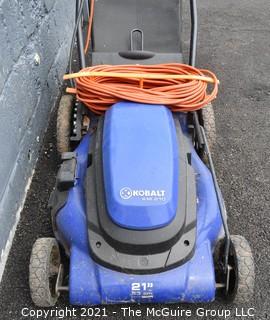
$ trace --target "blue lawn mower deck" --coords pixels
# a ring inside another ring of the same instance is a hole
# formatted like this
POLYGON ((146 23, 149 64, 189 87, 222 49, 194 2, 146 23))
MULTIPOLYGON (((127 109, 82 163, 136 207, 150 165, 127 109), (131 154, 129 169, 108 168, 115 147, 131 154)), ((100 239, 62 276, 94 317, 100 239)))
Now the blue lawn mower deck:
MULTIPOLYGON (((254 278, 254 264, 251 250, 244 237, 230 235, 227 224, 227 214, 217 181, 210 151, 213 141, 214 120, 211 106, 197 112, 171 112, 166 106, 136 103, 125 101, 114 104, 103 116, 93 115, 82 103, 73 100, 72 96, 64 95, 60 102, 57 124, 58 149, 62 160, 50 201, 55 238, 42 238, 37 240, 33 247, 30 264, 30 286, 33 303, 42 307, 53 306, 62 292, 68 291, 70 303, 74 305, 89 305, 135 303, 169 303, 186 302, 193 303, 214 301, 218 296, 228 301, 247 302, 253 296, 254 278), (58 242, 69 259, 69 270, 64 270, 58 242)), ((181 33, 182 9, 180 0, 98 0, 95 7, 91 61, 92 65, 105 64, 151 64, 183 61, 181 50, 181 33)), ((89 16, 89 9, 86 1, 77 0, 77 13, 70 58, 71 72, 73 49, 76 37, 80 64, 83 69, 88 58, 84 56, 83 49, 84 20, 89 16)), ((195 0, 190 0, 192 27, 189 64, 195 65, 197 33, 197 12, 195 0)))

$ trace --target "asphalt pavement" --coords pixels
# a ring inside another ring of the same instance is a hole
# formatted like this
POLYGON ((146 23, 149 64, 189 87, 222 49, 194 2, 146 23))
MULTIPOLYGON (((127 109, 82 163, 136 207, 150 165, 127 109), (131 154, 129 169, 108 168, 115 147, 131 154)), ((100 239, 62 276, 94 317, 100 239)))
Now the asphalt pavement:
MULTIPOLYGON (((242 306, 246 312, 250 307, 255 309, 254 319, 269 319, 270 305, 270 278, 269 273, 270 259, 270 214, 270 106, 270 5, 268 0, 244 0, 240 1, 226 0, 199 0, 198 4, 199 8, 199 36, 197 66, 210 69, 216 73, 221 82, 219 94, 214 103, 217 131, 217 142, 213 152, 213 156, 219 181, 227 207, 231 232, 245 236, 249 241, 254 253, 256 268, 255 298, 246 306, 242 306)), ((36 310, 30 299, 28 284, 28 266, 32 243, 39 237, 52 235, 50 215, 46 205, 53 186, 58 164, 55 147, 55 111, 53 111, 33 180, 24 207, 0 288, 0 320, 36 319, 36 317, 23 317, 22 308, 36 310)), ((250 319, 241 314, 241 308, 236 315, 236 305, 226 305, 220 302, 206 305, 171 305, 171 309, 179 308, 192 311, 193 317, 184 316, 183 319, 224 319, 224 315, 195 316, 197 308, 216 310, 229 310, 232 314, 226 319, 250 319)), ((107 307, 108 319, 124 319, 120 306, 107 307)), ((68 306, 67 297, 61 297, 57 310, 68 306)), ((142 319, 146 319, 146 306, 133 306, 133 308, 142 310, 142 319)), ((185 48, 188 43, 188 30, 185 26, 185 48)), ((52 315, 46 319, 60 319, 52 315)), ((64 319, 76 319, 80 317, 67 317, 64 319)), ((160 308, 165 306, 156 305, 151 307, 160 308)), ((158 319, 150 315, 147 319, 158 319)), ((139 319, 134 315, 129 319, 139 319)), ((172 315, 166 319, 175 319, 172 315)), ((87 320, 95 317, 86 317, 87 320)))

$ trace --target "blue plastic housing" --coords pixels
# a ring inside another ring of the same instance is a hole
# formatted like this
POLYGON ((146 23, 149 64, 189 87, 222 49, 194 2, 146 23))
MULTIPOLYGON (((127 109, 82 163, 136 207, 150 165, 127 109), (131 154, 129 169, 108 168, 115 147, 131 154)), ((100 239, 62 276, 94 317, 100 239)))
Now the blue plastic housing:
MULTIPOLYGON (((70 303, 76 305, 97 305, 101 304, 136 303, 209 302, 215 299, 216 287, 212 251, 221 229, 222 225, 215 191, 211 175, 208 169, 203 163, 193 148, 192 151, 192 165, 197 175, 196 183, 197 189, 197 235, 195 252, 193 258, 175 269, 157 274, 138 275, 119 272, 103 267, 92 260, 89 250, 84 183, 87 168, 88 152, 92 137, 88 134, 83 139, 76 150, 77 156, 76 184, 69 192, 66 204, 59 212, 56 219, 57 226, 60 236, 70 247, 70 260, 69 291, 70 303)), ((187 134, 186 114, 180 114, 179 120, 183 130, 187 134)))
POLYGON ((163 227, 171 222, 176 215, 178 188, 179 162, 176 131, 171 111, 163 106, 149 105, 122 102, 114 105, 106 112, 105 117, 103 135, 103 168, 107 209, 111 218, 116 224, 129 229, 153 229, 163 227))

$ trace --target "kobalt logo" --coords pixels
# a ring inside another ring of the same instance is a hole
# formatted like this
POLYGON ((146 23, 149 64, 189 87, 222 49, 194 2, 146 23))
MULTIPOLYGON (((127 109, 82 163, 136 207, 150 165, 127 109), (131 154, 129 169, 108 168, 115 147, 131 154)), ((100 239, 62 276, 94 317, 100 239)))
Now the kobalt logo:
POLYGON ((125 200, 127 200, 131 198, 132 197, 138 197, 142 198, 146 200, 152 200, 153 198, 157 199, 163 199, 164 201, 165 195, 165 190, 158 190, 140 189, 136 190, 128 187, 125 187, 120 190, 120 197, 125 200))
POLYGON ((132 197, 132 190, 130 188, 126 187, 125 187, 121 189, 120 192, 120 197, 125 200, 126 200, 132 197))

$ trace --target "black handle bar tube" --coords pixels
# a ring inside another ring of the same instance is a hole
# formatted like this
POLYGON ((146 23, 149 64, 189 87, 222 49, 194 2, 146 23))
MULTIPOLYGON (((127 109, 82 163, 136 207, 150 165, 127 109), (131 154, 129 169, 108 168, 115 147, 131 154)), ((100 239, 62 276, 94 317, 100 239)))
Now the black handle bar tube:
MULTIPOLYGON (((225 241, 224 264, 224 268, 225 274, 227 274, 228 268, 228 261, 230 245, 230 235, 227 222, 227 218, 226 209, 221 196, 211 155, 209 150, 206 136, 203 129, 200 125, 198 116, 198 112, 193 112, 195 127, 198 139, 199 144, 203 142, 208 159, 209 159, 210 169, 214 184, 221 216, 225 235, 225 241)), ((191 29, 190 45, 189 56, 189 65, 195 66, 196 62, 197 43, 198 29, 197 0, 190 0, 191 29)))
POLYGON ((197 1, 195 0, 190 0, 190 4, 191 24, 191 33, 190 42, 189 59, 189 63, 191 66, 195 66, 196 62, 197 43, 198 25, 197 5, 197 1))
POLYGON ((78 50, 80 66, 81 68, 85 68, 86 66, 84 50, 83 36, 82 29, 82 15, 83 7, 81 10, 81 6, 85 6, 84 5, 85 0, 77 0, 77 13, 78 29, 77 33, 78 37, 78 41, 77 46, 78 44, 78 50))

